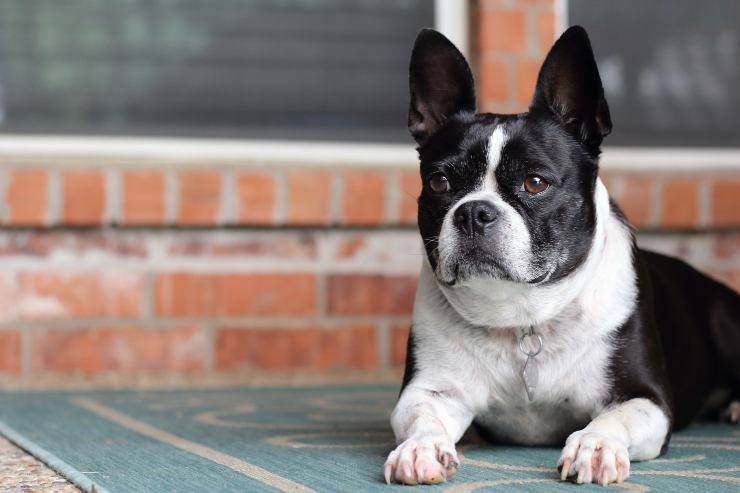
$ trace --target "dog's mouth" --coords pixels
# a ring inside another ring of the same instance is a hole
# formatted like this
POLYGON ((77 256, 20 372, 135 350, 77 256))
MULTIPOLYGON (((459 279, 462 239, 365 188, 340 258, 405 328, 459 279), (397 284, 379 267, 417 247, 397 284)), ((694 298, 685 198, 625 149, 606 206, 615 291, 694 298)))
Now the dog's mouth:
POLYGON ((507 280, 512 280, 500 263, 494 259, 487 258, 485 259, 471 258, 464 256, 457 257, 459 258, 444 260, 440 259, 436 272, 436 276, 439 282, 446 287, 453 287, 463 284, 470 279, 482 277, 488 277, 492 279, 507 280))
POLYGON ((463 255, 453 259, 443 259, 438 256, 435 274, 439 283, 448 288, 453 288, 460 285, 464 285, 466 281, 477 278, 489 278, 493 280, 501 280, 533 285, 541 284, 549 281, 551 270, 545 270, 530 278, 524 279, 510 274, 498 259, 488 256, 483 258, 475 257, 471 258, 463 255))

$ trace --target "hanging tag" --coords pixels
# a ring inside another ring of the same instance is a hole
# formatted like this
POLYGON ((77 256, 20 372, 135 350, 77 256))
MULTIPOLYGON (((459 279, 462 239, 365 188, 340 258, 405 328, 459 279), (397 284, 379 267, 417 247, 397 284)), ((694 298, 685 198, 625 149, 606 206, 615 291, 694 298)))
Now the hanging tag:
POLYGON ((519 340, 519 349, 526 357, 521 374, 527 396, 530 402, 534 400, 534 394, 539 377, 538 366, 534 358, 542 351, 543 343, 541 336, 535 333, 534 328, 530 327, 529 331, 523 333, 519 340))

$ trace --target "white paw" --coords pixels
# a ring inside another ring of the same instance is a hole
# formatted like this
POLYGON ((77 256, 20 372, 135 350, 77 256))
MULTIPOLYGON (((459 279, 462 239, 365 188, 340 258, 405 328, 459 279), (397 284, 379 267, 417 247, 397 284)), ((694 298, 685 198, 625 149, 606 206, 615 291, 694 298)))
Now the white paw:
POLYGON ((445 436, 436 435, 409 438, 396 447, 389 455, 384 466, 384 476, 387 483, 394 481, 408 485, 423 484, 435 484, 440 483, 455 474, 459 465, 459 461, 452 441, 445 436))
POLYGON ((620 483, 629 477, 630 467, 629 456, 626 445, 599 433, 582 430, 569 435, 558 462, 558 468, 561 473, 561 479, 565 480, 570 477, 574 477, 577 483, 596 483, 604 485, 615 482, 620 483))

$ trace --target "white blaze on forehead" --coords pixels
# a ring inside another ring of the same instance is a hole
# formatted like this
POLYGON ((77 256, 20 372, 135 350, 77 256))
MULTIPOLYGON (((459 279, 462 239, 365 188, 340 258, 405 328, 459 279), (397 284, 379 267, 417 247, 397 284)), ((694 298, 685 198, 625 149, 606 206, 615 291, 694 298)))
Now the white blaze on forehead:
POLYGON ((497 167, 501 159, 502 150, 506 143, 508 137, 502 125, 497 126, 489 139, 487 153, 487 167, 484 179, 484 188, 491 191, 496 190, 494 174, 497 167))

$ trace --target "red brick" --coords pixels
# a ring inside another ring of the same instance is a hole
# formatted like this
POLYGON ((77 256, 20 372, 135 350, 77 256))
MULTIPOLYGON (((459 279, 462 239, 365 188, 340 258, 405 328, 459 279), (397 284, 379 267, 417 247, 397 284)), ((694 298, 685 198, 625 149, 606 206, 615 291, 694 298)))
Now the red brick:
POLYGON ((736 258, 740 261, 740 233, 728 233, 718 234, 714 237, 714 246, 713 250, 716 257, 722 260, 726 260, 736 258))
POLYGON ((274 178, 271 174, 254 172, 252 173, 242 173, 238 175, 236 179, 237 197, 237 222, 245 224, 270 224, 274 223, 276 199, 276 187, 274 178))
POLYGON ((63 209, 62 214, 63 223, 74 225, 94 225, 102 223, 105 206, 105 182, 103 172, 94 170, 70 170, 64 172, 62 176, 63 209))
POLYGON ((121 223, 128 225, 157 225, 165 222, 165 177, 163 173, 158 171, 137 170, 122 172, 122 212, 121 223))
POLYGON ((107 270, 103 272, 55 272, 51 271, 27 272, 19 274, 19 284, 23 299, 18 309, 22 317, 30 319, 83 317, 136 317, 142 314, 142 301, 144 294, 144 282, 143 275, 135 272, 107 270))
POLYGON ((416 224, 418 212, 418 198, 421 192, 421 179, 418 171, 403 171, 399 173, 398 181, 399 193, 399 204, 398 219, 400 223, 416 224))
POLYGON ((219 274, 171 273, 159 275, 156 282, 156 313, 163 316, 227 316, 250 315, 311 315, 315 313, 316 294, 315 277, 311 274, 219 274))
POLYGON ((674 228, 684 228, 695 227, 698 222, 698 188, 696 180, 688 179, 672 179, 664 182, 662 193, 662 209, 660 223, 661 227, 674 228))
POLYGON ((479 39, 479 45, 483 54, 497 53, 518 54, 523 53, 526 47, 526 25, 525 12, 521 10, 485 9, 480 10, 479 39))
POLYGON ((527 60, 518 62, 516 72, 516 88, 517 100, 522 106, 522 110, 526 109, 526 105, 528 105, 532 99, 541 62, 540 60, 527 60))
POLYGON ((370 370, 378 367, 377 341, 374 327, 362 325, 327 329, 315 328, 286 329, 276 328, 250 329, 229 327, 219 330, 216 338, 215 359, 216 369, 224 371, 247 369, 279 370, 296 369, 322 370, 339 369, 353 369, 370 370))
POLYGON ((339 259, 351 259, 360 252, 367 246, 367 236, 360 234, 356 235, 348 236, 339 239, 339 244, 336 250, 336 257, 339 259))
POLYGON ((711 187, 712 215, 712 225, 726 227, 731 227, 740 225, 740 179, 728 177, 714 180, 711 187))
POLYGON ((12 225, 43 225, 48 218, 47 208, 48 204, 47 196, 49 183, 48 172, 44 170, 24 169, 15 169, 10 172, 6 198, 9 212, 8 217, 8 223, 12 225))
POLYGON ((0 331, 0 373, 20 374, 21 370, 21 336, 19 331, 0 331))
POLYGON ((555 17, 554 12, 548 10, 538 13, 537 20, 538 39, 540 52, 544 57, 548 52, 555 40, 555 17))
POLYGON ((386 185, 386 176, 382 173, 371 171, 352 171, 343 173, 342 178, 343 187, 342 196, 342 216, 344 224, 359 225, 377 225, 383 222, 385 209, 386 185))
POLYGON ((390 364, 395 367, 403 367, 405 364, 408 339, 410 328, 408 324, 395 326, 391 330, 391 337, 390 360, 390 364))
POLYGON ((400 315, 411 314, 417 281, 415 277, 405 276, 359 275, 335 275, 328 278, 328 309, 331 314, 348 315, 389 314, 400 315))
POLYGON ((481 64, 481 72, 478 78, 481 96, 486 103, 508 101, 510 96, 509 87, 509 71, 507 63, 501 61, 484 59, 481 64))
POLYGON ((189 372, 203 370, 205 366, 204 360, 207 349, 207 339, 200 329, 189 327, 165 328, 119 327, 100 328, 73 330, 50 330, 34 333, 32 340, 32 367, 34 371, 66 373, 87 373, 156 371, 189 372))
POLYGON ((332 178, 330 173, 325 171, 296 171, 289 173, 287 178, 288 192, 288 200, 287 217, 288 223, 301 225, 314 224, 326 224, 330 222, 331 216, 331 184, 332 178))
POLYGON ((178 222, 185 225, 211 225, 217 221, 220 206, 221 176, 218 172, 202 171, 192 171, 179 174, 179 199, 178 222))
POLYGON ((646 176, 638 176, 624 177, 621 195, 617 201, 631 224, 638 227, 642 227, 647 226, 650 220, 651 212, 651 199, 653 191, 653 181, 646 176))

